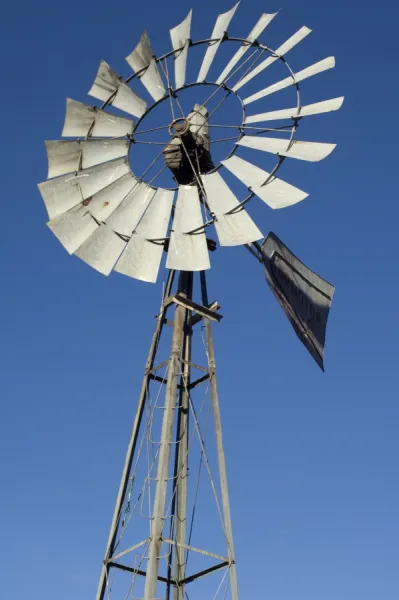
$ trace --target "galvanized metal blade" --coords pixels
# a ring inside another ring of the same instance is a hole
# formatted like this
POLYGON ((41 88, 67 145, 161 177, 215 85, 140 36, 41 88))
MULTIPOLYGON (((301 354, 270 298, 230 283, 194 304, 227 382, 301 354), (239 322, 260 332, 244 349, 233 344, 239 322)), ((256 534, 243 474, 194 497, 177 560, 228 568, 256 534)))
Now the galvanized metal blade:
POLYGON ((327 157, 335 148, 336 144, 313 142, 295 141, 290 144, 288 140, 267 137, 245 136, 236 143, 243 146, 268 152, 282 156, 313 162, 317 162, 327 157))
POLYGON ((270 14, 264 13, 260 18, 254 27, 248 35, 246 39, 248 43, 240 47, 236 52, 218 78, 216 82, 218 85, 224 82, 227 77, 231 72, 239 61, 249 49, 254 41, 258 39, 258 38, 267 26, 274 18, 278 14, 277 12, 270 14))
POLYGON ((62 137, 86 137, 90 135, 90 137, 119 137, 132 134, 134 124, 132 120, 114 115, 100 109, 68 98, 66 108, 66 114, 64 126, 62 133, 62 137))
POLYGON ((81 169, 86 169, 99 164, 122 157, 127 156, 129 147, 129 141, 125 139, 117 139, 115 140, 60 141, 45 141, 46 148, 48 159, 48 178, 52 178, 81 169))
POLYGON ((138 180, 130 172, 92 196, 88 205, 89 211, 94 218, 101 222, 107 221, 110 217, 119 207, 123 201, 127 198, 138 183, 138 180))
POLYGON ((281 57, 284 56, 294 47, 308 35, 310 34, 312 30, 305 26, 304 26, 279 47, 275 52, 276 56, 271 56, 263 61, 251 71, 240 81, 232 88, 235 92, 268 67, 281 57))
POLYGON ((137 181, 127 193, 123 201, 107 220, 107 224, 115 231, 126 236, 130 236, 137 227, 142 217, 154 196, 155 190, 143 182, 138 183, 137 181))
POLYGON ((204 57, 197 80, 198 83, 205 81, 210 68, 218 49, 228 28, 230 22, 233 17, 235 12, 238 9, 239 1, 232 9, 218 16, 211 35, 210 39, 217 40, 210 42, 204 57))
POLYGON ((115 211, 120 204, 129 193, 137 182, 136 178, 130 173, 129 173, 95 194, 87 200, 80 203, 54 219, 48 222, 48 226, 64 246, 71 255, 74 252, 90 237, 103 221, 104 221, 115 211))
POLYGON ((139 75, 140 80, 154 100, 157 101, 163 98, 165 94, 165 89, 155 58, 153 57, 153 53, 148 35, 146 31, 144 31, 138 44, 126 60, 136 74, 144 69, 146 70, 139 75))
POLYGON ((168 250, 166 266, 171 269, 186 271, 202 271, 210 268, 210 264, 205 232, 202 231, 190 234, 190 232, 202 226, 203 222, 198 190, 196 186, 180 185, 175 210, 168 250))
POLYGON ((191 24, 192 16, 192 11, 191 9, 186 18, 177 26, 170 30, 170 34, 173 50, 181 50, 175 53, 175 86, 177 89, 182 87, 185 83, 188 50, 190 41, 191 24))
POLYGON ((276 120, 293 119, 335 111, 339 109, 342 105, 345 97, 339 97, 337 98, 331 99, 324 101, 307 105, 300 107, 299 112, 297 107, 252 115, 246 117, 244 123, 246 124, 263 122, 276 120))
POLYGON ((164 246, 163 242, 159 241, 166 237, 174 195, 173 191, 161 189, 159 187, 148 208, 128 243, 126 248, 115 267, 115 271, 137 279, 155 283, 157 279, 164 246), (153 242, 149 240, 159 240, 153 242))
POLYGON ((87 207, 80 203, 47 223, 49 228, 69 253, 72 254, 93 234, 99 226, 97 222, 92 217, 87 207))
POLYGON ((290 86, 298 83, 310 77, 335 67, 335 57, 328 57, 294 74, 294 77, 290 76, 276 83, 271 85, 248 97, 243 100, 243 104, 247 105, 253 102, 290 86))
POLYGON ((94 269, 105 275, 109 275, 127 243, 111 229, 103 224, 78 248, 74 254, 94 269))
POLYGON ((111 68, 105 61, 101 61, 100 66, 94 84, 88 93, 89 95, 109 104, 137 117, 141 117, 145 112, 147 108, 147 103, 141 98, 125 83, 121 79, 111 68))
POLYGON ((66 175, 38 184, 38 186, 47 209, 50 220, 62 214, 74 206, 91 197, 96 193, 109 185, 124 175, 131 172, 126 159, 122 158, 117 160, 83 170, 74 174, 66 175))
POLYGON ((266 171, 236 156, 235 155, 221 163, 272 209, 278 209, 293 205, 306 198, 308 194, 276 177, 272 176, 266 171))
POLYGON ((202 180, 205 188, 208 206, 215 216, 215 226, 219 241, 221 246, 233 246, 247 244, 263 238, 263 235, 244 208, 240 208, 237 212, 226 214, 230 211, 239 206, 239 201, 218 172, 206 175, 202 175, 202 180))

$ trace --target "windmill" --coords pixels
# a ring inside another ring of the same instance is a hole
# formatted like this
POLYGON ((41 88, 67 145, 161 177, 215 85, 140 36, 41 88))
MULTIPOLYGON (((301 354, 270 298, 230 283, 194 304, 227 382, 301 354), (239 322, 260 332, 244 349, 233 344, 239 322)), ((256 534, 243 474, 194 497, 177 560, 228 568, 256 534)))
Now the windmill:
POLYGON ((295 330, 319 366, 323 368, 324 338, 334 287, 311 271, 272 233, 265 238, 246 209, 257 197, 272 209, 286 208, 305 199, 308 194, 276 176, 286 159, 316 162, 330 155, 336 144, 297 140, 297 130, 304 117, 339 110, 344 98, 328 99, 305 105, 301 104, 300 82, 335 66, 333 56, 294 72, 285 56, 312 32, 304 26, 274 50, 258 40, 278 14, 263 14, 245 39, 226 33, 239 4, 218 16, 209 38, 193 42, 191 35, 192 12, 170 31, 172 50, 155 57, 146 31, 126 60, 134 73, 123 79, 103 60, 89 94, 103 103, 98 107, 68 99, 62 137, 78 139, 46 142, 49 166, 48 180, 38 185, 49 215, 49 227, 66 249, 106 276, 113 271, 147 282, 156 282, 164 255, 168 274, 147 361, 99 582, 97 600, 112 598, 226 598, 239 599, 211 323, 221 321, 220 304, 209 301, 206 274, 210 266, 210 254, 219 246, 245 246, 263 266, 268 283, 295 330), (216 543, 216 530, 199 531, 200 544, 195 545, 193 536, 195 519, 201 499, 198 482, 205 473, 221 535, 216 543), (219 125, 214 116, 229 97, 240 107, 241 119, 237 125, 219 125), (270 96, 285 89, 294 91, 292 107, 268 110, 270 96), (219 160, 215 143, 225 143, 232 138, 215 140, 213 136, 218 127, 235 135, 231 151, 219 160), (274 163, 268 171, 242 157, 247 149, 273 156, 274 163), (263 88, 260 84, 273 62, 282 66, 287 75, 263 88), (149 119, 161 106, 171 110, 168 120, 155 127, 148 126, 149 119), (228 45, 228 64, 214 76, 216 54, 228 45), (233 175, 247 191, 240 201, 225 179, 233 175), (209 414, 213 415, 215 469, 208 448, 209 414), (189 66, 193 51, 202 52, 198 70, 189 66), (188 109, 182 100, 188 89, 196 99, 188 109), (155 153, 139 173, 136 165, 148 159, 155 146, 155 153), (195 455, 198 460, 198 477, 192 476, 195 455), (167 134, 163 141, 154 141, 151 135, 167 134), (248 115, 248 105, 264 107, 248 115), (141 95, 133 88, 137 82, 144 88, 141 95), (205 390, 200 404, 199 390, 205 390))

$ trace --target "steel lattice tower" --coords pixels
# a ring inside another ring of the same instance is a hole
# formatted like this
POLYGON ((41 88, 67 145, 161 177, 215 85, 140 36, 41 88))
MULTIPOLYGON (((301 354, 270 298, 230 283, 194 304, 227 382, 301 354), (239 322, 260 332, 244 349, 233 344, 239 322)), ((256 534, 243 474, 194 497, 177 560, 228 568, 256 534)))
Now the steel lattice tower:
POLYGON ((231 588, 231 597, 235 600, 238 595, 225 459, 223 445, 212 331, 212 322, 220 322, 221 316, 217 311, 219 305, 215 302, 209 305, 205 271, 198 274, 202 303, 193 302, 194 273, 170 271, 145 368, 145 372, 115 508, 97 595, 98 600, 107 598, 107 586, 113 570, 123 570, 145 579, 144 598, 151 599, 158 597, 157 587, 164 587, 160 597, 172 597, 176 600, 184 600, 186 586, 200 578, 220 570, 228 571, 231 588), (194 389, 209 384, 217 453, 218 475, 220 482, 220 500, 218 506, 222 520, 221 526, 225 539, 225 556, 218 555, 210 549, 194 548, 187 541, 187 519, 189 432, 192 428, 200 444, 202 459, 210 466, 197 416, 197 411, 191 396, 194 389), (161 434, 157 459, 153 469, 156 481, 149 538, 137 540, 136 544, 121 553, 117 551, 119 537, 124 528, 122 522, 130 501, 129 484, 132 480, 132 471, 142 438, 148 426, 145 417, 149 396, 149 387, 155 383, 165 387, 161 434), (191 362, 192 348, 197 328, 202 326, 205 331, 207 365, 198 365, 191 362), (200 571, 188 573, 186 567, 187 552, 201 554, 213 560, 214 564, 200 571), (171 328, 172 336, 169 356, 166 361, 158 362, 160 341, 166 327, 171 328), (133 567, 129 555, 144 546, 146 569, 133 567), (167 560, 161 561, 161 548, 167 544, 171 550, 167 560), (173 282, 177 281, 176 292, 172 294, 173 282), (166 370, 167 375, 163 377, 159 375, 161 369, 166 370), (204 373, 194 376, 193 371, 204 373), (168 503, 171 510, 167 511, 168 503))

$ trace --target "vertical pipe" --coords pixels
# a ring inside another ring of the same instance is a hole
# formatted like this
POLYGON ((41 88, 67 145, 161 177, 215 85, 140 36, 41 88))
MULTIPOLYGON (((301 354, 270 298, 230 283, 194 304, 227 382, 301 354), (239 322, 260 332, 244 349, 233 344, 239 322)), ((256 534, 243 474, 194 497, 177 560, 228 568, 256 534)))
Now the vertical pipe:
MULTIPOLYGON (((185 544, 186 540, 187 514, 187 496, 188 452, 189 406, 189 389, 191 369, 190 367, 192 339, 191 311, 186 311, 183 353, 184 359, 180 384, 179 410, 177 432, 176 438, 178 442, 176 449, 174 480, 176 486, 173 511, 175 528, 175 534, 174 538, 176 542, 175 549, 174 580, 178 582, 185 578, 185 562, 186 550, 179 544, 185 544)), ((193 279, 193 272, 187 273, 184 295, 190 300, 192 299, 193 279)), ((175 586, 174 591, 174 600, 184 600, 184 586, 175 586)))
MULTIPOLYGON (((217 387, 215 358, 211 323, 209 319, 205 319, 206 336, 208 353, 208 365, 210 377, 211 396, 214 420, 219 470, 224 521, 225 535, 226 533, 228 548, 228 557, 230 561, 230 579, 232 600, 239 600, 238 589, 233 540, 230 506, 227 482, 227 478, 225 458, 223 444, 221 421, 217 387)), ((209 305, 207 292, 206 277, 205 272, 201 271, 200 275, 201 283, 202 300, 204 307, 209 305)))
POLYGON ((147 570, 144 592, 144 600, 153 600, 156 596, 161 539, 164 522, 171 448, 174 416, 177 394, 177 390, 184 331, 184 325, 186 309, 178 304, 175 309, 172 342, 169 364, 165 398, 165 405, 162 426, 157 469, 155 494, 151 527, 151 538, 149 544, 147 570))
POLYGON ((112 556, 114 551, 117 533, 127 488, 132 463, 136 447, 145 404, 147 395, 148 379, 150 371, 153 367, 158 345, 164 322, 165 314, 164 301, 170 294, 173 283, 175 272, 170 271, 165 289, 161 308, 158 317, 149 352, 146 363, 144 376, 135 417, 129 442, 123 470, 119 489, 113 515, 111 526, 97 592, 96 600, 103 600, 105 593, 107 583, 108 567, 106 563, 112 556))

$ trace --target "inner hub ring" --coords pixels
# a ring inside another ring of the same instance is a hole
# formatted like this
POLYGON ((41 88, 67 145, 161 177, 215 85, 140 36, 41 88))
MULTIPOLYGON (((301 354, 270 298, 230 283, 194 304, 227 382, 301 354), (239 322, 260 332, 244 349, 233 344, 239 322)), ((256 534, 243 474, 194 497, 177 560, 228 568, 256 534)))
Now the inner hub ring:
POLYGON ((168 128, 169 134, 173 137, 183 137, 189 130, 190 125, 189 121, 185 118, 181 117, 182 118, 174 119, 168 128))

